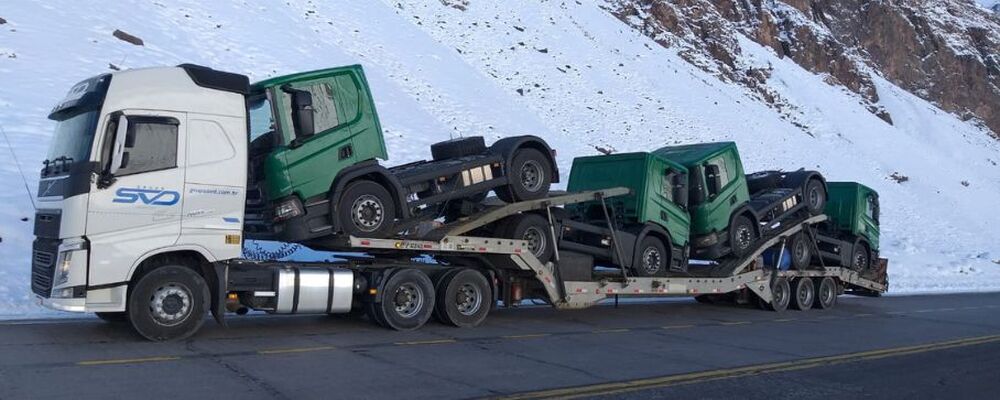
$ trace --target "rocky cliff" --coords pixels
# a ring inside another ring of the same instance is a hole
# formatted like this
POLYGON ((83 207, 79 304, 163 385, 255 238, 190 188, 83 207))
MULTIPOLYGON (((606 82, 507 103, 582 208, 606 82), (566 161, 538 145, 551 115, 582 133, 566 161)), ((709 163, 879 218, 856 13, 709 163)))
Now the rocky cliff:
POLYGON ((855 93, 868 109, 888 123, 892 123, 891 115, 879 104, 879 95, 872 82, 871 74, 877 74, 950 112, 988 127, 1000 139, 1000 15, 967 0, 609 0, 608 9, 622 21, 638 29, 664 46, 677 47, 685 59, 725 80, 740 82, 780 109, 784 107, 780 98, 771 95, 766 83, 767 72, 744 64, 738 38, 742 35, 770 48, 783 57, 787 57, 814 73, 822 74, 828 83, 842 86, 855 93))

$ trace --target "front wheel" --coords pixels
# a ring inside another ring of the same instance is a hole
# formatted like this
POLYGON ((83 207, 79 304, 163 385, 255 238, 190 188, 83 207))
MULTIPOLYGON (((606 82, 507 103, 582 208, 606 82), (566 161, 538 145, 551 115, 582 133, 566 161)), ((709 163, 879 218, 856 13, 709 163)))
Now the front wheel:
POLYGON ((862 243, 858 243, 854 248, 851 260, 851 268, 859 273, 867 271, 870 267, 870 258, 867 246, 862 243))
POLYGON ((392 235, 396 217, 395 203, 389 191, 381 185, 369 180, 361 180, 349 183, 336 206, 342 231, 350 236, 372 238, 384 238, 392 235))
POLYGON ((791 239, 790 250, 792 267, 797 270, 805 270, 810 266, 812 257, 812 247, 807 234, 801 232, 794 235, 791 239))
POLYGON ((826 205, 826 191, 822 182, 817 179, 810 179, 806 185, 804 192, 808 210, 810 215, 819 215, 823 213, 826 205))
POLYGON ((540 151, 530 148, 523 148, 516 151, 509 164, 510 168, 507 172, 509 182, 507 186, 496 190, 497 196, 506 203, 511 203, 544 198, 549 192, 553 171, 549 159, 540 151))
POLYGON ((204 317, 209 307, 209 289, 204 279, 192 269, 179 265, 164 265, 149 272, 136 283, 128 300, 128 317, 134 329, 142 336, 150 340, 157 341, 179 340, 191 336, 200 328, 204 321, 204 317))
POLYGON ((545 217, 531 213, 525 213, 507 218, 501 221, 499 236, 503 238, 519 240, 527 241, 528 249, 542 264, 549 262, 554 256, 554 245, 551 239, 552 236, 548 221, 545 217))
POLYGON ((637 255, 637 259, 633 260, 632 267, 633 272, 638 276, 643 277, 665 276, 670 262, 670 256, 662 240, 657 237, 648 235, 641 241, 637 255))
POLYGON ((737 257, 742 257, 750 252, 752 246, 756 239, 756 232, 751 219, 744 215, 740 215, 734 219, 729 231, 729 242, 732 254, 737 257))

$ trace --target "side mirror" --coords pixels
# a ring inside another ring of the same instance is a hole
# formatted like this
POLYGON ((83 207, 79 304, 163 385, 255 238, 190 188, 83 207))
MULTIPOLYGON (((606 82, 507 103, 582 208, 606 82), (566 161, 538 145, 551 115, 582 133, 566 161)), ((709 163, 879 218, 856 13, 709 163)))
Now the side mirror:
POLYGON ((671 177, 673 190, 673 196, 674 202, 682 207, 686 208, 688 204, 689 191, 687 185, 687 174, 674 173, 671 177))
MULTIPOLYGON (((112 175, 118 172, 120 168, 125 167, 124 163, 127 163, 127 155, 124 151, 126 144, 129 128, 128 118, 123 115, 119 117, 112 152, 111 162, 108 167, 107 172, 112 175)), ((134 146, 134 137, 132 143, 134 146)))
POLYGON ((309 91, 291 88, 288 84, 281 88, 285 93, 289 94, 291 104, 292 114, 291 118, 296 137, 296 139, 302 140, 315 135, 314 120, 314 110, 312 100, 312 96, 309 91))
POLYGON ((708 192, 713 196, 719 193, 721 189, 721 183, 720 170, 717 165, 708 164, 705 165, 706 177, 706 183, 708 187, 708 192))

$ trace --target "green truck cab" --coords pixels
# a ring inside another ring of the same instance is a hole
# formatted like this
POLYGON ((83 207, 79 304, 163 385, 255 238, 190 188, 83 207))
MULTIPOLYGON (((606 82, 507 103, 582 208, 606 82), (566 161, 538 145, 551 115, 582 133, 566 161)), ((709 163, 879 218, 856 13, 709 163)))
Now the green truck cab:
POLYGON ((567 206, 568 220, 564 222, 564 239, 559 247, 594 255, 597 260, 628 267, 636 274, 642 276, 662 276, 670 270, 686 270, 690 224, 687 208, 687 170, 684 166, 650 153, 637 152, 602 156, 581 157, 574 159, 568 184, 568 191, 576 192, 626 186, 631 194, 605 199, 603 203, 597 200, 567 206), (605 227, 607 217, 615 220, 615 234, 623 250, 622 261, 606 243, 611 234, 605 227), (613 215, 605 215, 605 205, 613 215))
POLYGON ((825 263, 849 267, 860 272, 865 272, 871 269, 874 261, 878 259, 879 249, 879 197, 876 191, 862 184, 855 182, 828 182, 829 198, 825 212, 830 219, 820 226, 818 238, 819 253, 825 263))
POLYGON ((420 222, 436 218, 464 202, 476 202, 492 191, 507 202, 541 198, 547 195, 550 183, 558 182, 559 176, 552 149, 541 139, 534 136, 505 137, 487 148, 482 137, 469 137, 438 143, 431 147, 433 161, 421 161, 388 168, 377 162, 388 158, 383 132, 369 86, 361 66, 353 65, 276 77, 253 84, 247 97, 249 120, 249 175, 245 229, 248 238, 302 243, 319 248, 342 248, 347 235, 377 238, 390 237, 411 228, 420 222))

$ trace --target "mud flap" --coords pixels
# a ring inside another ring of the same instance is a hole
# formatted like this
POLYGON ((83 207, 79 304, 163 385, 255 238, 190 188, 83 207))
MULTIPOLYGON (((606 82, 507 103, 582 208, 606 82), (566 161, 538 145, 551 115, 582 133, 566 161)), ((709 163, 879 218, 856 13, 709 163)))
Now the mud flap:
POLYGON ((215 286, 211 291, 212 298, 211 311, 214 318, 219 325, 226 327, 225 318, 226 308, 226 302, 228 275, 228 266, 221 263, 213 263, 216 278, 215 286))

